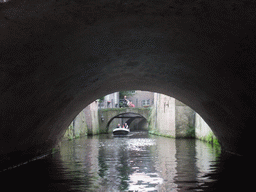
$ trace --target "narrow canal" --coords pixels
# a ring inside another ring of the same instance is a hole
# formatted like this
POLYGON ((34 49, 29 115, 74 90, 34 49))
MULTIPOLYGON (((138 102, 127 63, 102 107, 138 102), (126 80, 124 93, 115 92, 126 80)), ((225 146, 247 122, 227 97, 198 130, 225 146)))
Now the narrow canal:
POLYGON ((232 189, 237 189, 237 191, 246 191, 246 185, 242 182, 244 169, 241 166, 238 157, 228 155, 206 143, 198 140, 190 139, 174 139, 150 135, 145 132, 134 132, 131 137, 114 137, 111 135, 102 135, 84 138, 63 142, 60 151, 51 156, 27 164, 11 170, 0 173, 1 177, 2 189, 6 188, 9 191, 19 191, 23 190, 28 191, 94 191, 110 192, 121 191, 193 191, 232 191, 232 189))

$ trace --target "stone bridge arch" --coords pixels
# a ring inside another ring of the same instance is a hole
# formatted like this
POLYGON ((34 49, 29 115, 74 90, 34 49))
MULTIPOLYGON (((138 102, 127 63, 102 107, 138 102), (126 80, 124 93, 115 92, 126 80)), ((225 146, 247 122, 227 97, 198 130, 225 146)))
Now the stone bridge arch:
POLYGON ((48 151, 60 141, 66 129, 74 117, 84 108, 95 100, 109 93, 122 90, 143 90, 161 93, 178 99, 198 112, 210 126, 222 145, 224 150, 239 154, 251 154, 249 147, 253 146, 252 125, 256 125, 256 91, 255 87, 256 79, 255 73, 256 47, 256 4, 255 0, 199 1, 172 1, 168 0, 158 1, 97 1, 93 0, 81 1, 47 1, 39 0, 35 1, 17 0, 1 4, 0 24, 0 56, 0 115, 1 119, 0 134, 0 161, 1 167, 39 155, 48 151))
MULTIPOLYGON (((151 109, 149 108, 112 108, 108 109, 100 109, 98 113, 99 117, 99 122, 100 132, 103 133, 107 133, 111 131, 111 129, 109 129, 109 126, 113 119, 123 116, 123 115, 128 116, 129 116, 129 114, 133 115, 137 115, 137 116, 145 119, 148 121, 151 114, 151 109)), ((132 119, 132 116, 131 117, 132 119)))

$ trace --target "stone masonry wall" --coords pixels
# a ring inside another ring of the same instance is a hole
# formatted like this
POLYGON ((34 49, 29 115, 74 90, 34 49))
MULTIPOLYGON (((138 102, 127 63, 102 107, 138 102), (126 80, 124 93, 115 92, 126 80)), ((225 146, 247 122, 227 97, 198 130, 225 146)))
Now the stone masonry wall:
POLYGON ((88 135, 92 135, 99 134, 99 127, 98 110, 98 103, 99 102, 95 101, 93 102, 88 106, 84 109, 85 113, 85 117, 88 130, 88 135))
POLYGON ((87 130, 87 125, 85 121, 85 112, 83 109, 75 118, 71 123, 66 131, 64 136, 63 139, 65 140, 67 139, 71 139, 86 135, 87 135, 88 129, 87 130))
POLYGON ((181 102, 177 100, 175 100, 175 122, 176 134, 176 138, 194 137, 195 136, 194 131, 195 113, 193 109, 181 102))
POLYGON ((211 143, 218 144, 218 141, 216 137, 208 125, 202 118, 199 114, 196 114, 195 119, 195 135, 197 139, 203 140, 211 143))
POLYGON ((175 99, 163 94, 155 93, 154 96, 154 106, 152 109, 151 120, 149 129, 150 133, 155 134, 171 137, 175 137, 175 99))
POLYGON ((178 138, 195 137, 195 130, 194 126, 195 118, 195 113, 191 108, 179 101, 173 98, 163 94, 155 93, 154 96, 154 105, 152 108, 151 121, 149 125, 149 129, 150 133, 166 136, 176 138, 178 138))
POLYGON ((67 129, 63 138, 64 140, 71 139, 87 135, 91 135, 98 134, 99 131, 98 126, 99 128, 98 115, 98 106, 97 102, 93 102, 80 112, 71 123, 67 129))

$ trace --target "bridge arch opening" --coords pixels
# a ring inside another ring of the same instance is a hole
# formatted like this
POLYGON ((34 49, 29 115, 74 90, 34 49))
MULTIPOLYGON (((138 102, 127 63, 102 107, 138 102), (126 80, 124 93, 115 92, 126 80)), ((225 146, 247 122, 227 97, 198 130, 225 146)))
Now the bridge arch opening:
POLYGON ((148 126, 147 119, 142 115, 138 113, 129 112, 127 113, 122 113, 117 115, 113 117, 108 121, 107 126, 106 128, 107 132, 111 132, 113 129, 117 127, 117 124, 124 125, 124 123, 127 123, 129 126, 130 131, 141 130, 147 130, 148 126))

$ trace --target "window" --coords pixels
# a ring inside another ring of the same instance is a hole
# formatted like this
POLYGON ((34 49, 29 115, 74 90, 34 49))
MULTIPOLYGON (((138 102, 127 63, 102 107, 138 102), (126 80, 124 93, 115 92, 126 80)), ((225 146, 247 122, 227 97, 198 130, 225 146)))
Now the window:
POLYGON ((148 100, 142 100, 142 106, 149 106, 150 104, 150 99, 148 100))

